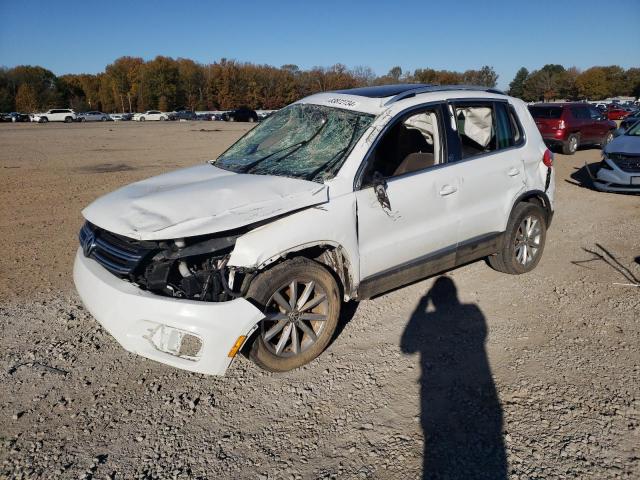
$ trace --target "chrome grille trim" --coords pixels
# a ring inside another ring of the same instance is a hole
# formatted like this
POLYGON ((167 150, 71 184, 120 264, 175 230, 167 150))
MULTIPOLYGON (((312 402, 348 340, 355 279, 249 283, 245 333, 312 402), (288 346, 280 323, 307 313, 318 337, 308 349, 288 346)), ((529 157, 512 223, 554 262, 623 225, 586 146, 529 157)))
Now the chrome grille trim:
POLYGON ((85 256, 93 259, 100 263, 104 268, 118 276, 125 277, 131 275, 145 257, 153 250, 139 245, 135 240, 120 236, 94 226, 87 221, 79 232, 79 240, 85 256))

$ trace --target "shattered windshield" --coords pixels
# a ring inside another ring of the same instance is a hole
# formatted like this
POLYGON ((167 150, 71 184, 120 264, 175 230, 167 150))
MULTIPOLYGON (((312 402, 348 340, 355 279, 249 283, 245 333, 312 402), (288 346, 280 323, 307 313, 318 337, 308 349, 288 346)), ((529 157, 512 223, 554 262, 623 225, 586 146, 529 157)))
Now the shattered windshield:
POLYGON ((311 104, 293 104, 279 111, 269 117, 249 132, 217 159, 214 163, 218 167, 235 172, 292 177, 321 182, 334 176, 341 166, 355 144, 374 119, 373 115, 311 104))

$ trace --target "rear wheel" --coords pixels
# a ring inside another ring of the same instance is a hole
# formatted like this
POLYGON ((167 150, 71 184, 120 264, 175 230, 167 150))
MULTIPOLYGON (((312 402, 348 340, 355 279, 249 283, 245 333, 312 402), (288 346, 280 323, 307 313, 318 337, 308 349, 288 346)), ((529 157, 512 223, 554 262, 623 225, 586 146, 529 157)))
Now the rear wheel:
POLYGON ((255 122, 255 119, 254 118, 250 116, 248 119, 248 122, 253 123, 255 122))
POLYGON ((145 117, 140 117, 140 121, 143 122, 145 121, 145 117))
POLYGON ((579 134, 570 134, 566 141, 563 144, 562 149, 562 153, 566 155, 572 155, 576 152, 579 145, 579 134))
POLYGON ((546 238, 546 214, 539 205, 531 203, 519 203, 513 211, 506 230, 501 249, 496 255, 488 257, 488 261, 491 267, 500 272, 511 274, 521 274, 533 270, 539 262, 543 252, 546 238))
POLYGON ((104 115, 101 119, 102 122, 106 122, 107 121, 107 117, 104 117, 104 115))
POLYGON ((68 116, 66 118, 65 116, 64 122, 67 123, 71 123, 73 121, 72 117, 68 116))
POLYGON ((288 260, 261 274, 253 281, 247 295, 262 308, 265 317, 261 322, 259 332, 251 348, 250 357, 257 365, 266 370, 276 372, 288 371, 308 363, 317 357, 327 346, 337 326, 341 305, 338 287, 334 278, 325 268, 316 262, 305 258, 288 260))

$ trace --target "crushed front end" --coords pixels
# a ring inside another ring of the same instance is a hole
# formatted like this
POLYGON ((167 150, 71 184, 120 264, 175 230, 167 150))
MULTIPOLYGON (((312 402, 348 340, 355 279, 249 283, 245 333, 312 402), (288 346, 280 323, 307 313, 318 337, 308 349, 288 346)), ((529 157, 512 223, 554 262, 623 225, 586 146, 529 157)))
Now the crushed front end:
POLYGON ((162 241, 135 240, 111 233, 86 221, 80 233, 80 244, 74 266, 74 279, 78 292, 90 312, 127 350, 172 366, 201 373, 222 375, 244 341, 263 316, 259 309, 242 297, 253 276, 253 272, 227 268, 228 259, 241 230, 221 235, 162 241))

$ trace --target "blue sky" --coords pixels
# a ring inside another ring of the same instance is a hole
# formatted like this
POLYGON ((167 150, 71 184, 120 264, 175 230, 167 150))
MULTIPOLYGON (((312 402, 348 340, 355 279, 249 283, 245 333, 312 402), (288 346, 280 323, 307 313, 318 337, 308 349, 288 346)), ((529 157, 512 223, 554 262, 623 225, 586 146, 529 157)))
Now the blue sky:
POLYGON ((78 1, 0 0, 0 65, 10 67, 21 64, 41 65, 57 73, 97 73, 119 56, 128 55, 150 59, 158 55, 191 58, 204 64, 224 57, 279 66, 289 62, 307 68, 317 65, 328 66, 339 62, 349 66, 368 65, 378 74, 383 74, 396 64, 407 70, 423 67, 456 70, 492 65, 500 76, 498 86, 505 88, 522 65, 531 70, 550 62, 583 68, 596 65, 640 66, 640 0, 630 0, 440 1, 323 1, 319 2, 238 0, 234 1, 150 1, 90 0, 78 1))

